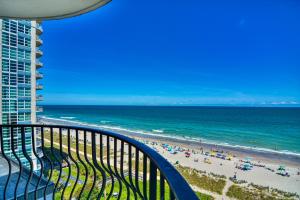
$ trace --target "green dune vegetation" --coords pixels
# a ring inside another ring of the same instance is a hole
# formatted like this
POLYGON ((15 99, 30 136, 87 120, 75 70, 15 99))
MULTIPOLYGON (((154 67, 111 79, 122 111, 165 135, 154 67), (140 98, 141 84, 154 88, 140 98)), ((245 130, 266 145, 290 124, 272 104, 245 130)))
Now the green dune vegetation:
POLYGON ((220 178, 209 176, 194 169, 186 167, 183 167, 178 165, 177 168, 178 170, 190 184, 199 188, 205 189, 205 190, 217 193, 218 194, 222 194, 222 192, 225 186, 226 182, 224 178, 220 178))
POLYGON ((284 192, 279 190, 267 187, 264 187, 253 184, 248 184, 248 186, 240 186, 236 184, 233 184, 228 190, 226 194, 229 198, 230 197, 241 200, 258 200, 256 199, 265 200, 288 200, 299 199, 299 197, 297 194, 293 193, 284 192))

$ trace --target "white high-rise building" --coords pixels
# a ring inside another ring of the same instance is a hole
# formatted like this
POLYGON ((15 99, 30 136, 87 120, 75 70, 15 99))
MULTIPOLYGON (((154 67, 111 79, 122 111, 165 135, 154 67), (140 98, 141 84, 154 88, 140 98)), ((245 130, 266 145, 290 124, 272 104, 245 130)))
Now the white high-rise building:
MULTIPOLYGON (((42 41, 39 37, 43 31, 40 24, 35 21, 20 20, 0 19, 0 76, 1 82, 0 97, 0 124, 32 124, 36 123, 36 112, 43 110, 39 107, 37 107, 37 101, 42 100, 42 96, 37 94, 37 90, 42 89, 42 85, 37 84, 40 79, 44 76, 36 71, 43 66, 43 65, 39 59, 43 54, 40 48, 42 41)), ((25 165, 29 165, 22 152, 20 130, 16 130, 14 134, 14 149, 18 156, 25 165)), ((11 143, 10 130, 3 128, 3 145, 5 153, 13 158, 11 143)), ((31 130, 25 130, 25 142, 27 151, 35 161, 35 159, 32 153, 32 149, 31 130)))

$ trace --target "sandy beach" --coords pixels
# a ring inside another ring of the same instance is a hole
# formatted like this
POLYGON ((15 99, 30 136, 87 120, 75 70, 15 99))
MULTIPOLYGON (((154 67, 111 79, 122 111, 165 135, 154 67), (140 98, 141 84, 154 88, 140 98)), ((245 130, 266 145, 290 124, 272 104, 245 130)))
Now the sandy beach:
MULTIPOLYGON (((300 157, 294 155, 290 155, 273 152, 264 152, 226 146, 206 144, 201 142, 182 140, 151 135, 139 134, 121 131, 120 133, 136 139, 146 144, 158 152, 173 164, 178 164, 185 167, 189 167, 200 171, 204 171, 208 174, 211 173, 226 176, 227 181, 222 195, 205 192, 211 194, 217 199, 229 199, 226 196, 226 190, 234 183, 228 178, 236 176, 236 180, 246 182, 242 185, 253 183, 257 185, 278 189, 287 192, 296 193, 300 196, 300 157), (279 166, 284 166, 288 176, 277 175, 279 166), (251 163, 252 168, 249 170, 243 170, 238 168, 244 165, 247 158, 247 162, 251 163), (227 158, 217 158, 217 154, 218 152, 223 155, 227 155, 227 158), (175 154, 173 149, 177 149, 175 154), (188 151, 190 156, 186 155, 188 151), (226 159, 230 157, 230 160, 226 159)), ((42 120, 41 123, 58 123, 59 120, 57 121, 42 120)), ((201 188, 194 188, 197 190, 202 191, 201 188)), ((72 124, 68 123, 68 125, 79 125, 77 124, 72 124)), ((66 125, 65 121, 64 123, 59 123, 66 125)))
MULTIPOLYGON (((220 175, 225 175, 227 178, 232 177, 236 174, 237 180, 244 180, 248 183, 253 183, 258 185, 271 187, 279 189, 284 191, 296 193, 300 194, 300 175, 298 174, 300 165, 297 166, 296 163, 285 165, 290 177, 285 177, 277 174, 277 169, 282 163, 277 160, 273 160, 271 163, 269 158, 263 159, 261 156, 256 158, 252 157, 251 163, 258 163, 266 167, 253 166, 252 170, 246 171, 236 168, 236 166, 242 165, 244 158, 237 155, 230 160, 226 160, 208 155, 202 154, 200 149, 196 148, 192 145, 180 144, 181 143, 167 142, 172 146, 176 147, 180 146, 182 148, 191 152, 190 158, 185 156, 185 151, 172 154, 168 151, 165 150, 162 146, 163 142, 161 141, 156 143, 154 140, 142 140, 140 137, 139 139, 158 151, 162 155, 168 160, 172 163, 178 162, 181 166, 190 167, 199 170, 220 175), (208 159, 212 163, 207 163, 203 160, 208 159)), ((204 152, 209 152, 211 149, 203 149, 204 152)))

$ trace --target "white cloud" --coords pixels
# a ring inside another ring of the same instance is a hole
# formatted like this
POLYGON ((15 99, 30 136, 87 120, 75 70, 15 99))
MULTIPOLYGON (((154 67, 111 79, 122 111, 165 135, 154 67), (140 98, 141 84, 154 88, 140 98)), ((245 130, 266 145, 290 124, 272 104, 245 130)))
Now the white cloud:
POLYGON ((276 102, 272 102, 269 104, 276 105, 293 105, 300 104, 299 102, 293 101, 274 101, 276 102))

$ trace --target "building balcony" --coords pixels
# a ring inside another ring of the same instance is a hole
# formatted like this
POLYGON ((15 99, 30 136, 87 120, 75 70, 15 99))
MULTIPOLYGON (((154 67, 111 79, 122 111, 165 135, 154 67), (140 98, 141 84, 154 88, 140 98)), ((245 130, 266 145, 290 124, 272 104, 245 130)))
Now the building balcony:
POLYGON ((36 57, 38 58, 42 56, 43 54, 43 52, 39 49, 37 47, 36 52, 36 57))
POLYGON ((36 45, 37 47, 42 45, 43 44, 43 40, 42 39, 38 37, 36 40, 36 45))
POLYGON ((36 90, 42 90, 43 89, 43 85, 39 84, 36 85, 36 90))
POLYGON ((37 101, 43 101, 43 96, 41 95, 37 95, 36 98, 37 101))
POLYGON ((38 23, 36 25, 36 31, 37 35, 41 35, 43 33, 43 29, 41 25, 38 23))
POLYGON ((36 68, 38 69, 42 67, 43 67, 43 63, 41 61, 37 60, 36 61, 36 68))
POLYGON ((43 74, 39 72, 36 72, 36 79, 42 79, 43 78, 43 74))
POLYGON ((36 108, 36 112, 43 112, 43 107, 37 106, 36 108))
MULTIPOLYGON (((101 199, 145 199, 154 200, 158 199, 183 200, 198 200, 198 198, 187 182, 171 164, 157 152, 145 144, 121 134, 85 127, 64 126, 56 125, 26 125, 0 125, 0 144, 4 142, 2 131, 8 128, 11 132, 8 137, 14 137, 14 133, 20 132, 20 144, 22 151, 28 162, 23 162, 19 159, 20 155, 15 153, 15 148, 9 148, 15 146, 15 140, 9 138, 12 144, 4 152, 3 145, 0 145, 2 151, 1 157, 4 166, 9 164, 16 165, 17 171, 26 171, 29 175, 24 183, 23 181, 18 188, 17 180, 3 177, 0 182, 0 199, 15 199, 14 194, 22 199, 27 196, 27 199, 39 199, 44 195, 45 197, 51 194, 53 198, 59 197, 71 199, 101 199), (25 135, 25 131, 31 134, 32 140, 39 139, 41 142, 39 148, 33 147, 32 150, 34 159, 32 159, 25 149, 26 144, 25 135), (35 170, 32 160, 37 160, 36 166, 42 166, 35 170), (16 159, 12 163, 10 153, 11 151, 16 159), (41 187, 43 187, 42 191, 37 190, 41 187), (44 181, 49 184, 43 184, 44 181)), ((12 169, 7 167, 0 169, 10 176, 14 173, 12 169)))

